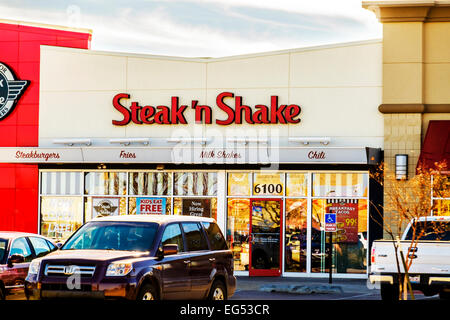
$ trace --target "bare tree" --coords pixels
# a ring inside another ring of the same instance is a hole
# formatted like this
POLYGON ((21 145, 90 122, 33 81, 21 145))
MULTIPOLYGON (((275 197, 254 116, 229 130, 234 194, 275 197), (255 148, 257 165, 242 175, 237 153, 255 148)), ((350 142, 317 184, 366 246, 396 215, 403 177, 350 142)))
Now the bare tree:
MULTIPOLYGON (((397 180, 394 172, 383 163, 378 170, 370 176, 384 187, 384 202, 382 214, 376 205, 373 205, 377 214, 382 215, 382 225, 385 234, 393 243, 396 261, 399 283, 399 297, 404 300, 408 300, 408 290, 413 300, 414 296, 408 274, 414 259, 413 253, 417 250, 418 241, 431 233, 440 233, 439 226, 425 220, 426 228, 419 228, 417 223, 411 223, 410 235, 410 240, 406 254, 401 249, 401 245, 400 238, 408 223, 417 221, 422 217, 427 217, 431 215, 433 208, 433 204, 431 196, 432 192, 437 198, 448 190, 448 177, 445 173, 447 167, 445 163, 436 163, 434 168, 419 168, 414 176, 409 179, 397 180)), ((374 217, 374 221, 381 221, 374 217)))

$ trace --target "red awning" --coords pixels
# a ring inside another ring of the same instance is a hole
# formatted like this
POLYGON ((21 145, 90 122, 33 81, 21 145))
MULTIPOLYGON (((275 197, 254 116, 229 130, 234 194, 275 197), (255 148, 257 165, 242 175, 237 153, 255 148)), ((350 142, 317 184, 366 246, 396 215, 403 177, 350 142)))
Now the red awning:
POLYGON ((420 167, 430 169, 435 169, 437 163, 447 163, 446 171, 450 170, 450 120, 431 120, 428 127, 416 169, 420 167))

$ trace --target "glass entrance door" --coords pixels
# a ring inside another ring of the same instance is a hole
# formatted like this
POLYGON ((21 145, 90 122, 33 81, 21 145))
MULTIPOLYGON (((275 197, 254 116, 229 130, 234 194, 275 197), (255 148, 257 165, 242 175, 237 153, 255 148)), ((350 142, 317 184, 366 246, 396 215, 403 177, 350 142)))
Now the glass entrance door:
POLYGON ((250 242, 249 247, 250 251, 249 272, 249 276, 281 276, 281 263, 282 259, 281 250, 282 227, 281 225, 282 199, 251 199, 250 206, 251 210, 250 221, 250 242))

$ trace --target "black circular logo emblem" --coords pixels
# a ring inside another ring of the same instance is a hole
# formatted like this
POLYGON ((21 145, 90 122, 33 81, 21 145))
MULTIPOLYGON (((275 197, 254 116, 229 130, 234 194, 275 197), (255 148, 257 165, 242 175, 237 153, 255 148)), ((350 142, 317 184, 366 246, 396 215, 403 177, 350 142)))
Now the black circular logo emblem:
POLYGON ((4 119, 11 113, 15 106, 20 96, 24 91, 26 87, 30 82, 26 80, 17 80, 13 72, 6 64, 0 63, 0 120, 4 119))

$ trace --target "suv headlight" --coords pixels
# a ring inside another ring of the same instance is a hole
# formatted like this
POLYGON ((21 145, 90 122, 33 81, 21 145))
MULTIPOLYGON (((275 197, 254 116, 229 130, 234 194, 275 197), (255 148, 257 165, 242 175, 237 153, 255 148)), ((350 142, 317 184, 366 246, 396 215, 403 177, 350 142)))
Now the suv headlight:
POLYGON ((124 263, 114 262, 109 265, 106 272, 106 276, 124 276, 130 273, 133 268, 133 267, 132 263, 124 263))
POLYGON ((28 274, 35 274, 35 275, 39 274, 41 264, 41 260, 34 260, 30 263, 29 267, 28 274))

